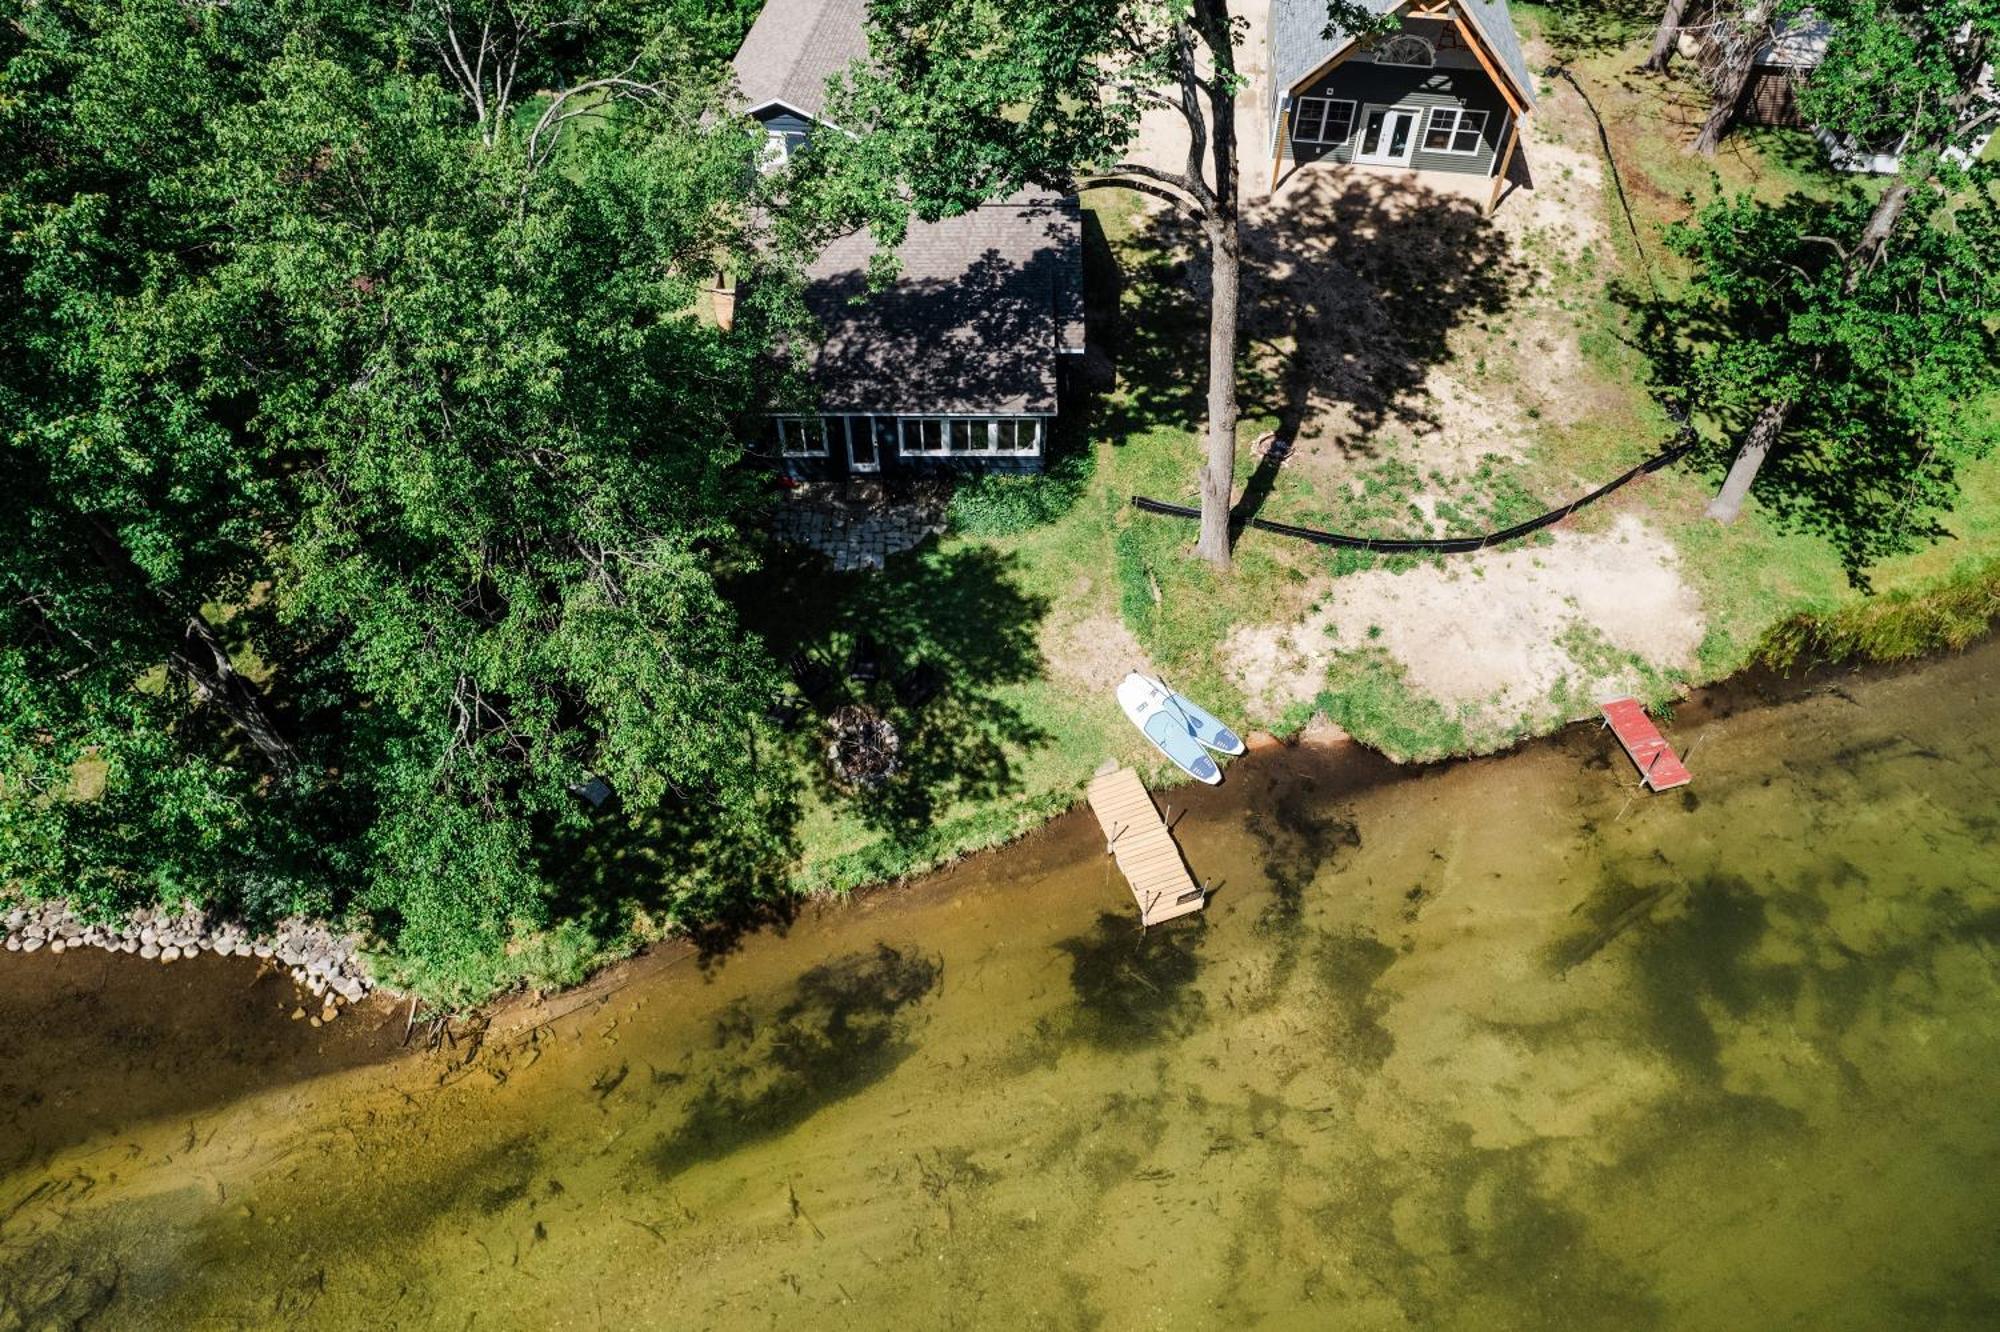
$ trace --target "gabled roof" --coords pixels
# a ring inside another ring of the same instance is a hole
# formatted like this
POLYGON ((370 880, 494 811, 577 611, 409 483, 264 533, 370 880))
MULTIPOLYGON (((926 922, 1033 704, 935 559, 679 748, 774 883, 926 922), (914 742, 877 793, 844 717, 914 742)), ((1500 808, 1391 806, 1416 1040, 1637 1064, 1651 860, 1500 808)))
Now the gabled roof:
POLYGON ((1778 25, 1771 37, 1758 51, 1754 59, 1757 65, 1797 69, 1811 69, 1817 67, 1825 57, 1832 35, 1832 24, 1806 11, 1778 25))
POLYGON ((914 222, 897 254, 902 271, 886 290, 870 292, 867 271, 875 242, 865 231, 836 240, 808 269, 807 304, 821 324, 823 339, 813 359, 812 375, 826 412, 1024 414, 1055 412, 1057 354, 1082 348, 1080 217, 1075 199, 1023 195, 933 223, 914 222))
POLYGON ((754 110, 779 103, 815 120, 823 116, 827 80, 867 54, 865 0, 767 0, 732 62, 748 109, 754 110))
MULTIPOLYGON (((1337 29, 1331 37, 1323 35, 1328 26, 1325 0, 1272 0, 1270 24, 1274 95, 1286 93, 1352 43, 1352 38, 1337 29)), ((1533 81, 1505 0, 1456 0, 1469 23, 1476 28, 1525 105, 1534 105, 1533 81)), ((1378 16, 1401 8, 1407 0, 1362 0, 1378 16)))

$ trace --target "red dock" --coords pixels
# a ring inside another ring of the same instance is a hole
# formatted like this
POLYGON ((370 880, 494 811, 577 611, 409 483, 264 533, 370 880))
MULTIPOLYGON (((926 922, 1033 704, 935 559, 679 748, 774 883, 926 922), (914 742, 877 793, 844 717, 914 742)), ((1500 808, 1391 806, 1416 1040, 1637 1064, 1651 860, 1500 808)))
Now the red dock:
POLYGON ((1691 774, 1648 716, 1642 704, 1633 697, 1622 697, 1602 704, 1601 709, 1605 722, 1613 731, 1639 770, 1643 783, 1654 792, 1680 787, 1691 782, 1691 774))

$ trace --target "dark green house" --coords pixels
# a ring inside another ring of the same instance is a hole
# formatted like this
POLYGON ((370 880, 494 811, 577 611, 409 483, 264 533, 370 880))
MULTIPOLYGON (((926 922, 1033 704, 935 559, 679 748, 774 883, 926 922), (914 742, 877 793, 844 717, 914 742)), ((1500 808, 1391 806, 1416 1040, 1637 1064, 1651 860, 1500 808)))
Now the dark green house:
MULTIPOLYGON (((936 222, 913 221, 896 255, 900 275, 878 291, 868 277, 874 242, 864 231, 835 240, 807 267, 805 299, 819 326, 810 366, 814 409, 770 417, 759 447, 787 476, 814 481, 935 474, 1040 471, 1084 346, 1081 220, 1075 199, 1026 191, 936 222)), ((796 154, 810 152, 813 136, 845 132, 825 115, 828 80, 868 55, 864 0, 767 0, 733 62, 745 112, 766 135, 765 168, 780 171, 796 154)))
POLYGON ((1519 144, 1520 123, 1534 107, 1532 80, 1505 0, 1370 0, 1377 12, 1398 16, 1401 26, 1394 34, 1362 43, 1327 25, 1325 0, 1272 0, 1270 29, 1272 187, 1292 169, 1325 160, 1366 170, 1452 177, 1461 194, 1466 177, 1493 181, 1484 196, 1489 210, 1497 203, 1519 144))

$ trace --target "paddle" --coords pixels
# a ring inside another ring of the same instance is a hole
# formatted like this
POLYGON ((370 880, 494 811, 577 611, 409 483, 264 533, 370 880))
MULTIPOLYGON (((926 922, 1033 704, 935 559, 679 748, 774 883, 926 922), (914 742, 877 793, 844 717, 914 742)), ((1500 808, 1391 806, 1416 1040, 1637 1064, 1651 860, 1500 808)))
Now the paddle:
POLYGON ((1191 737, 1199 739, 1199 726, 1186 712, 1179 702, 1175 692, 1165 682, 1163 678, 1156 676, 1151 678, 1153 683, 1157 685, 1166 696, 1167 701, 1186 726, 1191 737))

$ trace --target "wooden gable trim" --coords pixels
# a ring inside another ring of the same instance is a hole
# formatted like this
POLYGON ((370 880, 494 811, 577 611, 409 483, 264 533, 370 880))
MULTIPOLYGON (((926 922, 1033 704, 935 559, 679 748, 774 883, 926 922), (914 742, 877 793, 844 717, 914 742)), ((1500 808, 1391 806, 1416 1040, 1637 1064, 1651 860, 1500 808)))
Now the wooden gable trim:
MULTIPOLYGON (((1359 48, 1359 41, 1349 40, 1346 45, 1281 92, 1294 96, 1303 88, 1309 86, 1349 59, 1359 48)), ((1402 11, 1408 8, 1407 3, 1390 12, 1402 17, 1402 11)))
POLYGON ((1500 91, 1517 118, 1527 113, 1528 108, 1520 91, 1514 86, 1511 75, 1504 76, 1489 53, 1485 36, 1475 23, 1468 23, 1459 7, 1454 4, 1449 6, 1451 23, 1479 61, 1489 78, 1500 91))
MULTIPOLYGON (((1457 5, 1449 0, 1417 7, 1419 0, 1411 0, 1390 13, 1397 16, 1431 19, 1448 19, 1517 117, 1527 113, 1528 107, 1509 75, 1503 75, 1489 52, 1485 36, 1475 23, 1468 23, 1457 5)), ((1301 90, 1324 77, 1350 58, 1359 48, 1358 41, 1349 41, 1344 47, 1281 92, 1295 98, 1301 90)))

